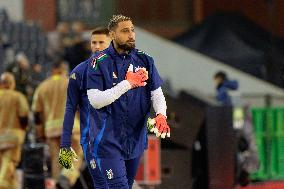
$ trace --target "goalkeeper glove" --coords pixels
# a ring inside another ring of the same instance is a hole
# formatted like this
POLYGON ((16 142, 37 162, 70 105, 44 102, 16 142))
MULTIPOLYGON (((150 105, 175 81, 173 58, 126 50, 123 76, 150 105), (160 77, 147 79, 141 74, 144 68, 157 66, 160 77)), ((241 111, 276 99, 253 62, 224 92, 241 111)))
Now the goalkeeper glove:
POLYGON ((128 69, 127 73, 126 74, 126 80, 130 83, 131 87, 132 88, 141 87, 146 85, 146 82, 145 82, 148 78, 148 73, 145 68, 141 69, 143 68, 138 69, 137 72, 133 72, 132 69, 133 71, 133 65, 131 64, 128 69))
POLYGON ((155 133, 157 137, 161 136, 161 138, 170 137, 170 129, 166 121, 166 117, 161 114, 158 114, 155 119, 148 118, 147 125, 148 130, 155 133))
POLYGON ((78 161, 78 158, 75 152, 71 147, 66 147, 68 148, 61 148, 59 152, 58 161, 59 159, 59 164, 63 166, 64 168, 69 169, 73 168, 73 161, 78 161))

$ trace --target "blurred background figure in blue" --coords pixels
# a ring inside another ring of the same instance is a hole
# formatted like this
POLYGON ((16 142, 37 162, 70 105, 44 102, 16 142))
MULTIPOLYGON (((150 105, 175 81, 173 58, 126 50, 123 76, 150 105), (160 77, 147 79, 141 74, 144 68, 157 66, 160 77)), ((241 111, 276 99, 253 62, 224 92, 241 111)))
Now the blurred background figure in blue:
POLYGON ((218 71, 214 76, 214 80, 216 89, 216 100, 225 106, 230 106, 232 105, 232 101, 229 92, 231 90, 237 90, 238 88, 238 82, 235 80, 229 80, 226 73, 222 71, 218 71))

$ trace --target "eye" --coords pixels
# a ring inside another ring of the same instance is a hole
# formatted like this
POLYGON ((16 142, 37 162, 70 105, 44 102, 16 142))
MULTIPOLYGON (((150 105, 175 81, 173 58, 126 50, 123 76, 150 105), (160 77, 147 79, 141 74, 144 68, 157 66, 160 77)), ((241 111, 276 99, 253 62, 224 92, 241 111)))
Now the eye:
POLYGON ((122 32, 125 33, 129 32, 129 30, 127 29, 123 29, 122 32))

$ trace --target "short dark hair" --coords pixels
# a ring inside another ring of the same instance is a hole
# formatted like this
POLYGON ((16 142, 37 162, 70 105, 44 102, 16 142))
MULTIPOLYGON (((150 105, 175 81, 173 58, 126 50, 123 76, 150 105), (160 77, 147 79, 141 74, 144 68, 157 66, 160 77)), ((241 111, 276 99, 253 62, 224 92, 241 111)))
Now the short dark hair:
POLYGON ((132 23, 132 19, 129 17, 119 14, 120 15, 113 15, 109 22, 108 27, 109 31, 112 31, 117 27, 118 23, 125 21, 131 21, 132 23))
POLYGON ((223 71, 219 71, 214 75, 214 79, 219 78, 221 78, 223 80, 227 80, 227 74, 223 71))
POLYGON ((104 34, 108 36, 109 34, 109 32, 108 28, 104 27, 99 27, 95 28, 92 32, 91 35, 97 35, 95 34, 99 35, 100 34, 104 34))

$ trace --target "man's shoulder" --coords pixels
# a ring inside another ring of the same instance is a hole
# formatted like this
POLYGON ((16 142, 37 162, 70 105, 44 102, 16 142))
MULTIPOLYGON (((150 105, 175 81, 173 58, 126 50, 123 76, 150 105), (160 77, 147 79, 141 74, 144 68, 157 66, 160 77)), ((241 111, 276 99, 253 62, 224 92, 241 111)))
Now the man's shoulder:
POLYGON ((152 56, 150 55, 146 52, 142 50, 138 49, 136 49, 136 54, 140 56, 143 56, 147 58, 151 58, 152 60, 152 56))
POLYGON ((70 73, 70 75, 75 74, 73 73, 78 74, 82 74, 86 68, 88 64, 90 58, 86 60, 77 65, 70 73))
POLYGON ((22 92, 15 90, 7 89, 9 90, 4 90, 5 96, 11 98, 19 99, 20 98, 24 98, 25 96, 22 92))
POLYGON ((151 55, 150 55, 144 51, 139 49, 134 49, 136 50, 135 55, 137 57, 143 61, 145 63, 151 65, 154 63, 154 60, 151 55))
POLYGON ((27 97, 22 93, 23 92, 17 91, 15 89, 14 94, 18 100, 22 101, 24 101, 22 100, 27 101, 27 97))
POLYGON ((52 89, 56 85, 66 85, 67 82, 68 84, 68 78, 67 76, 53 75, 51 76, 46 79, 41 83, 39 85, 37 88, 39 92, 45 93, 47 91, 52 89))
POLYGON ((109 59, 110 58, 110 54, 107 49, 106 49, 102 51, 97 53, 94 55, 94 60, 95 58, 97 62, 103 62, 109 59))
POLYGON ((41 90, 47 86, 50 80, 50 77, 47 78, 40 83, 37 88, 39 90, 41 90))
POLYGON ((89 66, 95 69, 96 71, 98 67, 104 67, 108 65, 107 63, 109 63, 112 59, 110 55, 110 54, 106 48, 106 50, 96 53, 89 62, 89 66))
POLYGON ((26 108, 28 105, 27 97, 21 92, 16 90, 8 89, 6 89, 2 91, 4 93, 0 96, 1 98, 1 100, 8 102, 6 103, 16 102, 18 106, 23 104, 22 103, 22 102, 26 104, 26 108))

